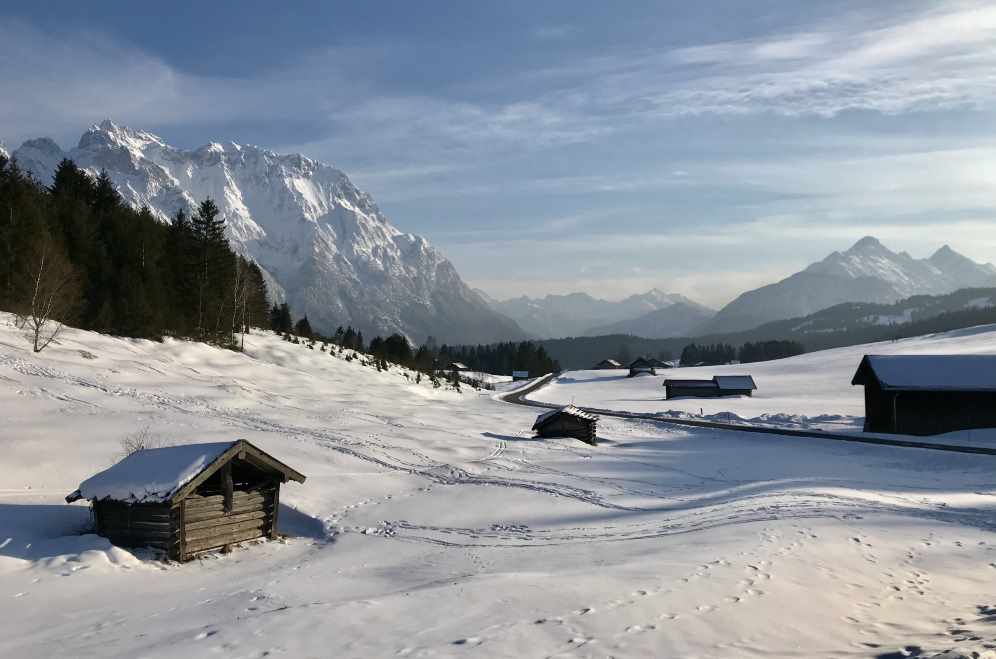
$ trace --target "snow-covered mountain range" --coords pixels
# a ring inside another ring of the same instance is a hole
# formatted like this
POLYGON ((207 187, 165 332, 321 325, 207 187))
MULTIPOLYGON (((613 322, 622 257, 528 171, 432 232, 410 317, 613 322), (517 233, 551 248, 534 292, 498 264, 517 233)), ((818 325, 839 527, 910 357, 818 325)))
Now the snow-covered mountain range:
POLYGON ((630 296, 620 301, 611 301, 595 298, 585 293, 575 293, 563 295, 548 295, 542 298, 533 298, 524 296, 503 301, 489 300, 494 309, 513 319, 526 331, 539 338, 556 338, 625 332, 629 330, 616 328, 614 324, 637 320, 654 313, 656 320, 649 319, 638 326, 643 329, 668 323, 666 309, 676 310, 674 324, 683 327, 688 310, 698 310, 701 314, 696 325, 711 316, 711 310, 679 294, 652 289, 646 293, 630 296))
POLYGON ((864 237, 844 252, 836 252, 781 281, 742 294, 717 313, 715 317, 700 329, 700 334, 730 332, 750 329, 771 321, 805 316, 844 302, 892 303, 904 298, 921 294, 940 295, 964 288, 996 286, 996 267, 989 263, 979 264, 956 252, 946 244, 927 259, 917 259, 904 252, 892 252, 874 237, 864 237))
POLYGON ((297 155, 282 155, 251 145, 212 143, 191 151, 174 148, 158 136, 105 121, 84 133, 76 147, 65 153, 51 138, 30 139, 13 153, 19 164, 47 184, 58 162, 68 157, 93 174, 106 169, 123 197, 137 207, 144 205, 166 222, 181 208, 189 210, 206 198, 213 198, 223 212, 232 246, 255 259, 270 276, 275 298, 286 297, 296 314, 307 314, 313 326, 326 332, 349 323, 369 336, 398 331, 419 342, 431 335, 448 343, 472 343, 521 338, 525 335, 515 323, 492 310, 484 300, 464 283, 452 264, 422 237, 400 231, 385 217, 369 195, 357 189, 343 172, 328 164, 297 155))
POLYGON ((623 334, 651 339, 690 336, 700 327, 715 315, 716 311, 702 305, 689 300, 676 302, 669 306, 649 312, 641 316, 591 328, 585 334, 589 336, 603 336, 613 334, 623 334))

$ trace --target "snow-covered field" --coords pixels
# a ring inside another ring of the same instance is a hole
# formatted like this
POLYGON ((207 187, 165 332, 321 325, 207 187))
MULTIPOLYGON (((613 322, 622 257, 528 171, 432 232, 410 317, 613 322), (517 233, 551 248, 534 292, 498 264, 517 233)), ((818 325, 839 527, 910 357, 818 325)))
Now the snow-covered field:
MULTIPOLYGON (((556 378, 548 385, 527 396, 530 400, 560 404, 573 403, 583 407, 644 413, 678 412, 721 421, 748 420, 759 424, 822 428, 828 430, 862 430, 864 410, 863 388, 850 384, 863 355, 871 354, 996 354, 996 326, 987 325, 928 336, 827 350, 775 361, 740 365, 697 367, 658 370, 656 376, 644 375, 628 379, 628 370, 569 371, 556 378), (668 378, 710 379, 714 375, 731 375, 752 374, 758 388, 752 397, 694 398, 664 399, 663 381, 668 378)), ((974 435, 992 434, 984 430, 974 435)))
MULTIPOLYGON (((0 400, 3 458, 0 474, 0 656, 147 657, 544 657, 876 657, 917 645, 926 657, 948 649, 984 652, 996 642, 992 588, 996 572, 996 458, 663 426, 645 421, 601 420, 597 448, 569 440, 533 441, 528 430, 537 411, 500 402, 477 392, 440 390, 267 335, 248 336, 246 355, 189 343, 122 340, 73 330, 38 356, 0 315, 0 400), (61 500, 84 479, 119 458, 122 439, 143 429, 175 443, 226 441, 242 436, 308 476, 306 483, 282 488, 281 526, 291 537, 180 565, 162 563, 86 534, 87 507, 61 500)), ((857 361, 837 351, 804 357, 809 374, 781 363, 751 366, 761 388, 755 410, 855 414, 860 392, 833 382, 857 361)), ((583 384, 596 376, 568 374, 582 383, 562 382, 538 395, 575 390, 574 398, 650 397, 637 383, 583 384)), ((945 350, 982 351, 993 334, 968 332, 946 339, 945 350)))

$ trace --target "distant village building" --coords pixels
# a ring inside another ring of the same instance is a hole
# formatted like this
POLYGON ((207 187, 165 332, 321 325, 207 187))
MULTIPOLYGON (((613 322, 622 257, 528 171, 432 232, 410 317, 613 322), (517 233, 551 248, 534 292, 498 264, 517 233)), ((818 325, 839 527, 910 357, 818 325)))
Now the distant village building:
POLYGON ((520 381, 530 379, 529 371, 518 370, 520 371, 513 371, 512 374, 513 381, 520 381))
POLYGON ((633 377, 638 375, 645 374, 656 375, 656 370, 655 368, 648 359, 641 357, 633 361, 629 366, 629 377, 633 377))
POLYGON ((647 360, 653 368, 658 369, 665 369, 674 368, 674 363, 653 358, 652 358, 647 360))
POLYGON ((572 405, 568 405, 562 408, 551 410, 540 415, 536 420, 532 428, 538 437, 573 437, 592 445, 596 445, 596 433, 597 417, 572 405))
POLYGON ((916 435, 930 435, 966 429, 996 427, 996 355, 865 355, 852 380, 852 385, 864 385, 865 405, 864 431, 916 435))
POLYGON ((149 547, 160 550, 172 560, 184 561, 201 552, 264 537, 276 538, 280 485, 290 480, 303 483, 306 477, 244 440, 232 442, 195 444, 138 451, 83 482, 78 489, 66 497, 67 502, 85 499, 91 502, 97 534, 106 537, 114 544, 126 547, 149 547))
POLYGON ((709 380, 679 379, 668 379, 664 381, 665 397, 669 399, 680 397, 700 397, 750 396, 757 387, 751 375, 728 375, 726 376, 715 376, 709 380))
POLYGON ((594 370, 618 369, 622 368, 622 364, 614 359, 605 359, 595 365, 594 370))
POLYGON ((450 371, 468 371, 469 367, 463 363, 454 361, 447 366, 450 371))

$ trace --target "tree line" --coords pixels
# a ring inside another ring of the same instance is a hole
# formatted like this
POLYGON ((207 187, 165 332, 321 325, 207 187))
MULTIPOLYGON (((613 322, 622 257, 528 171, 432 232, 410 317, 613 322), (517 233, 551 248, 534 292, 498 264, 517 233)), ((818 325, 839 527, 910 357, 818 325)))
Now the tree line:
POLYGON ((9 159, 0 155, 0 308, 14 313, 20 326, 27 329, 36 352, 55 339, 63 324, 120 336, 154 339, 170 336, 194 339, 233 348, 239 347, 239 336, 252 327, 270 326, 265 280, 257 264, 233 252, 224 234, 224 222, 215 203, 206 198, 191 216, 181 210, 169 225, 158 221, 148 208, 134 209, 120 197, 106 171, 94 178, 66 159, 57 166, 51 186, 43 186, 9 159))
POLYGON ((682 351, 680 360, 682 366, 703 365, 719 365, 737 361, 741 363, 749 363, 783 358, 803 354, 806 350, 800 342, 788 340, 774 340, 770 341, 748 342, 735 349, 733 345, 721 343, 699 345, 695 343, 687 345, 682 351))

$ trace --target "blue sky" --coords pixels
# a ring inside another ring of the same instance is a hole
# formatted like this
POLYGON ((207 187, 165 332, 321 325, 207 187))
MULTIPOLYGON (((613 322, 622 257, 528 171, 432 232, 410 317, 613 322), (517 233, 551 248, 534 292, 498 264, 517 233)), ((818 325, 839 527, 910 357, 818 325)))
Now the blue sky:
POLYGON ((212 140, 256 143, 333 162, 371 193, 398 227, 425 235, 448 255, 468 282, 497 297, 582 290, 611 299, 657 286, 719 306, 743 290, 780 278, 871 233, 891 246, 923 257, 945 242, 977 260, 995 260, 996 229, 996 6, 981 2, 789 2, 533 2, 206 3, 23 3, 0 10, 0 139, 11 145, 45 134, 70 147, 88 125, 104 118, 158 133, 177 146, 194 147, 212 140))

